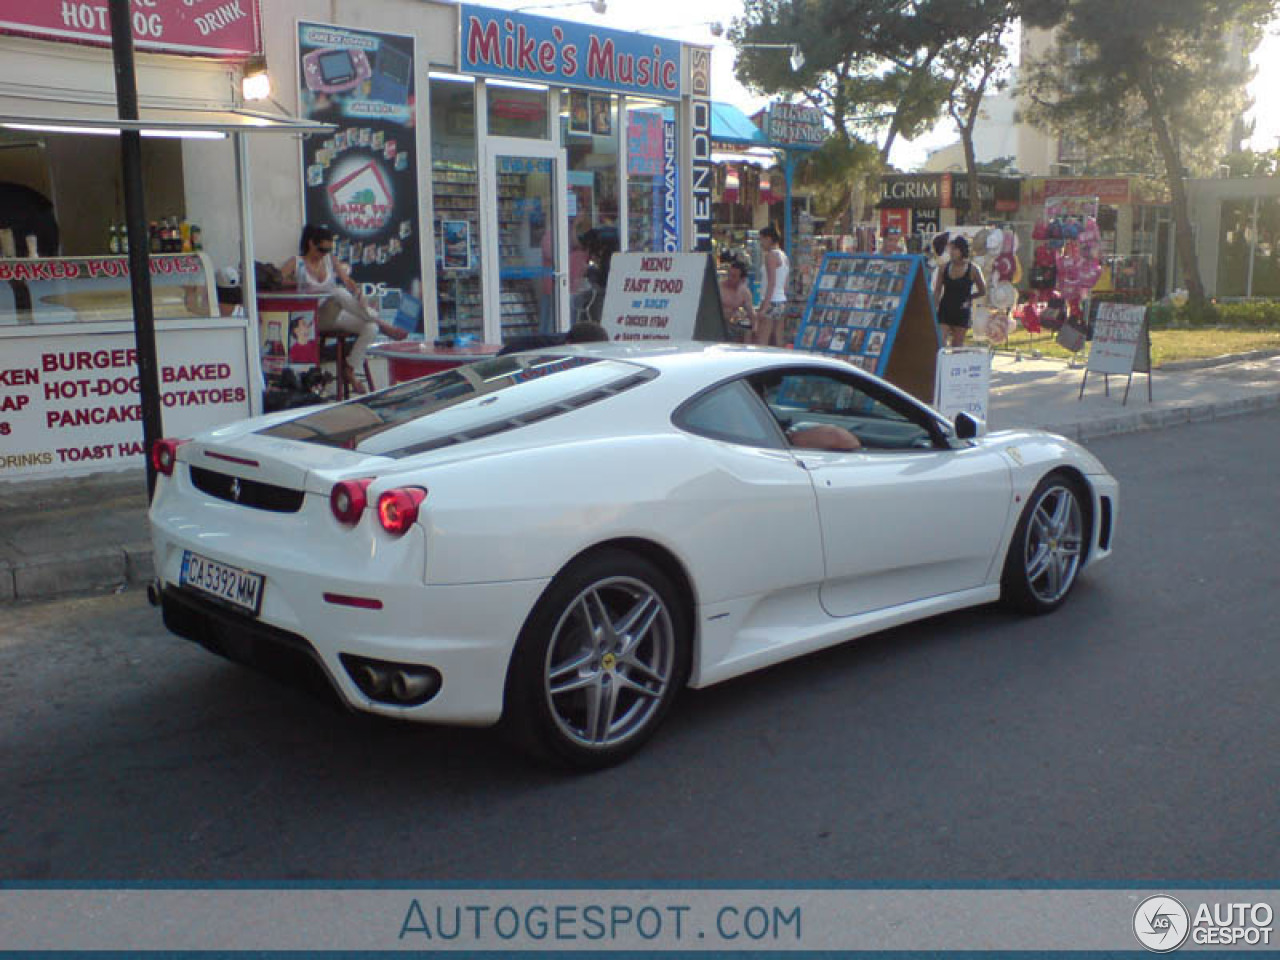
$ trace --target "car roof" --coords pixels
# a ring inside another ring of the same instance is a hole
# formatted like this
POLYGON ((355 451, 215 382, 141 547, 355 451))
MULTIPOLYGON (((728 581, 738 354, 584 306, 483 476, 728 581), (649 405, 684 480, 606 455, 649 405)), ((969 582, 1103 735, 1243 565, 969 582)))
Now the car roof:
POLYGON ((675 379, 692 378, 712 382, 732 376, 789 364, 815 365, 846 372, 854 369, 847 363, 802 351, 721 343, 701 342, 625 343, 612 342, 572 345, 548 349, 544 352, 561 353, 571 352, 640 364, 651 367, 675 379))

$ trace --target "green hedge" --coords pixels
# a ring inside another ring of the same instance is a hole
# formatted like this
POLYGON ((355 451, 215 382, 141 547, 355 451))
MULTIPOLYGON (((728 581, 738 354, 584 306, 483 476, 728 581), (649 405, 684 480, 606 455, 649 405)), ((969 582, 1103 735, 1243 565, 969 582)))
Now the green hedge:
POLYGON ((1175 308, 1165 304, 1152 305, 1150 317, 1153 327, 1170 327, 1181 328, 1211 326, 1230 328, 1263 329, 1280 329, 1280 301, 1248 301, 1219 303, 1211 302, 1197 309, 1189 305, 1175 308))
POLYGON ((1264 329, 1280 329, 1280 301, 1257 300, 1225 303, 1212 302, 1195 309, 1190 304, 1179 307, 1164 303, 1150 304, 1150 320, 1152 328, 1190 328, 1212 326, 1229 328, 1264 329))

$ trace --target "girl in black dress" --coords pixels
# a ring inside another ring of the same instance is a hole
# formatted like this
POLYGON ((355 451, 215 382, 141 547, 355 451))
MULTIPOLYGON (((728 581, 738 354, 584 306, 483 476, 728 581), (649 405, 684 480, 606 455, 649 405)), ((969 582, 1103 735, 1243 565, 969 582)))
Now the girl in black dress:
POLYGON ((946 265, 938 271, 934 294, 937 313, 943 336, 943 347, 963 347, 968 330, 972 324, 972 298, 985 296, 987 289, 981 270, 971 262, 968 240, 962 236, 955 236, 948 245, 949 260, 946 265))

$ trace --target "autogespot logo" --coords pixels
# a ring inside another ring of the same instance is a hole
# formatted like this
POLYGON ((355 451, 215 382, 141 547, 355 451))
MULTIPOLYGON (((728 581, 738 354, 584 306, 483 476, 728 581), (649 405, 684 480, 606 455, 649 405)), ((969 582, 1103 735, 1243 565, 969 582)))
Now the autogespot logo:
POLYGON ((1135 936, 1146 949, 1160 953, 1170 952, 1181 946, 1187 938, 1190 925, 1190 917, 1185 907, 1175 898, 1164 895, 1157 895, 1148 898, 1141 903, 1134 914, 1133 925, 1135 936))

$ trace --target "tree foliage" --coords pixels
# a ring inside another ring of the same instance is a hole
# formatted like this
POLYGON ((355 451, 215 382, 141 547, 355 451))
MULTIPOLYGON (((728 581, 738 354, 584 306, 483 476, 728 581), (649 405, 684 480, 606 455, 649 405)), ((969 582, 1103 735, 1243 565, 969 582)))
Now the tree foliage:
POLYGON ((842 148, 833 148, 829 159, 843 157, 845 165, 814 161, 813 168, 843 175, 868 167, 867 151, 853 148, 880 140, 879 161, 884 166, 897 139, 922 135, 953 105, 966 143, 973 178, 972 133, 984 92, 997 82, 1004 52, 997 39, 1020 8, 1022 0, 745 0, 743 15, 732 23, 729 36, 738 48, 737 75, 748 87, 812 104, 822 110, 842 148), (785 45, 795 44, 806 61, 800 70, 792 70, 785 45))
POLYGON ((1275 0, 1055 0, 1030 0, 1027 11, 1030 21, 1045 24, 1061 16, 1054 47, 1046 57, 1023 65, 1023 92, 1028 101, 1027 120, 1088 145, 1090 153, 1134 168, 1157 167, 1169 186, 1177 228, 1178 251, 1188 291, 1194 300, 1203 300, 1203 289, 1194 247, 1183 179, 1189 175, 1211 175, 1229 147, 1229 134, 1245 106, 1245 88, 1251 75, 1247 53, 1254 48, 1262 27, 1275 13, 1275 0))

